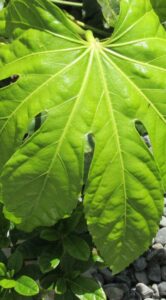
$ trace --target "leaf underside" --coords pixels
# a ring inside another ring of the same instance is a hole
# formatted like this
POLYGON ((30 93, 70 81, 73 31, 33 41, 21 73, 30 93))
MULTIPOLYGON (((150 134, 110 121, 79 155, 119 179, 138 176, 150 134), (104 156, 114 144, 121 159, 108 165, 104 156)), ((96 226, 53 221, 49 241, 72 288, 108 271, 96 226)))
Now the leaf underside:
POLYGON ((6 209, 22 220, 19 227, 27 232, 38 226, 50 226, 67 214, 70 214, 76 205, 84 183, 85 184, 84 197, 85 212, 89 229, 101 254, 114 272, 118 272, 124 268, 147 248, 156 232, 163 206, 163 191, 166 184, 166 166, 165 162, 166 150, 166 98, 165 94, 166 84, 166 45, 165 32, 152 8, 149 0, 121 0, 121 11, 112 36, 104 41, 97 41, 90 32, 80 35, 78 28, 70 22, 56 6, 44 0, 34 0, 31 4, 24 0, 13 0, 0 16, 0 28, 2 36, 9 39, 9 43, 0 46, 0 65, 1 69, 0 80, 16 75, 18 79, 0 90, 0 145, 2 176, 1 176, 3 199, 6 209), (87 145, 86 137, 92 135, 95 145, 86 183, 84 181, 84 159, 87 145), (39 113, 45 113, 46 117, 40 128, 28 139, 23 139, 30 123, 39 113), (141 121, 150 136, 153 152, 150 151, 138 133, 135 126, 136 121, 141 121))

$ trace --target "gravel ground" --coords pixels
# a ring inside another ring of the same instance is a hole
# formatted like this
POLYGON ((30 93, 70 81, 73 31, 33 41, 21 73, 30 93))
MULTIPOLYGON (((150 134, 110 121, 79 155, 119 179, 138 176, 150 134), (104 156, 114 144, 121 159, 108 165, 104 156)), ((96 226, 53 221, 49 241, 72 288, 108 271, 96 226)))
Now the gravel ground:
POLYGON ((166 198, 165 201, 165 205, 163 215, 160 223, 160 227, 158 232, 149 250, 140 257, 132 264, 126 269, 122 272, 114 276, 108 268, 101 270, 94 269, 90 270, 90 275, 100 282, 106 293, 108 300, 140 300, 144 299, 149 300, 159 299, 162 300, 166 300, 166 198))

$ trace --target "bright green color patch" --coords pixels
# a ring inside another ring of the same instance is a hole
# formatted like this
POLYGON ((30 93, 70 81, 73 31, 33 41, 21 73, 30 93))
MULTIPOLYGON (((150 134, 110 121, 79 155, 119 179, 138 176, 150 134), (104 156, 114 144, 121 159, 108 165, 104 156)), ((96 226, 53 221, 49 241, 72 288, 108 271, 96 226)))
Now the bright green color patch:
POLYGON ((147 249, 157 230, 163 207, 163 193, 166 182, 166 166, 165 162, 166 150, 166 98, 165 94, 166 84, 166 34, 151 6, 150 0, 121 0, 121 11, 112 36, 104 42, 94 38, 91 32, 84 32, 67 19, 57 7, 45 0, 35 0, 31 2, 23 0, 13 0, 0 17, 1 34, 10 39, 10 43, 0 47, 0 55, 1 79, 15 75, 14 82, 0 90, 0 145, 2 176, 1 175, 3 201, 8 211, 21 220, 20 228, 26 231, 30 231, 38 226, 50 226, 66 215, 69 215, 76 206, 84 183, 84 205, 88 226, 98 249, 108 265, 117 273, 147 249), (84 172, 84 161, 87 136, 93 136, 94 150, 85 179, 84 172), (39 113, 47 115, 40 128, 28 139, 24 139, 30 123, 39 113), (153 153, 150 152, 135 128, 135 124, 137 120, 143 124, 149 134, 152 145, 153 153))
POLYGON ((39 293, 39 288, 36 282, 31 278, 27 276, 21 276, 18 280, 17 278, 16 284, 14 288, 17 293, 22 295, 25 296, 31 296, 35 295, 39 293))
POLYGON ((16 286, 16 281, 11 279, 1 279, 0 282, 0 286, 5 289, 10 289, 16 286))

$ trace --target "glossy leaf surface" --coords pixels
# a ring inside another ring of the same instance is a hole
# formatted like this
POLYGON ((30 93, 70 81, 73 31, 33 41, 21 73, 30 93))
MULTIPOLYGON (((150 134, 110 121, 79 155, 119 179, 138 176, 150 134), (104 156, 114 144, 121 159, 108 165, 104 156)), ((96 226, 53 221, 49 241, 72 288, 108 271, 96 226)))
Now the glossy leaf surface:
POLYGON ((150 0, 121 0, 121 11, 112 38, 102 42, 94 38, 90 31, 85 34, 68 20, 57 7, 44 0, 35 0, 31 3, 24 0, 13 0, 5 11, 6 35, 12 39, 11 43, 4 45, 0 48, 1 68, 0 80, 17 74, 17 80, 0 90, 0 147, 2 172, 3 200, 7 210, 22 220, 21 229, 29 231, 38 226, 49 226, 70 213, 75 208, 83 186, 85 195, 84 200, 85 212, 90 232, 99 251, 114 272, 118 272, 124 268, 147 248, 156 232, 162 211, 163 203, 163 188, 166 184, 166 166, 165 162, 166 148, 166 98, 165 94, 166 84, 166 34, 151 6, 150 0), (27 140, 23 140, 31 120, 40 113, 46 113, 46 119, 38 130, 27 140), (149 135, 152 145, 153 153, 148 149, 135 128, 135 123, 138 119, 143 124, 149 135), (84 174, 84 160, 89 136, 93 137, 94 151, 86 178, 84 174))

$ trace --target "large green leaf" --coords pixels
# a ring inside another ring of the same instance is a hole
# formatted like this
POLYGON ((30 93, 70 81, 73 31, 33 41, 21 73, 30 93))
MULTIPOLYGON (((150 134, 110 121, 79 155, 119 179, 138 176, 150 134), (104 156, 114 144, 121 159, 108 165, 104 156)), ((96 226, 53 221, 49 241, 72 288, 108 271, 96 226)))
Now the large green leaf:
POLYGON ((3 193, 3 200, 8 211, 22 219, 21 228, 29 231, 38 226, 49 226, 72 211, 85 183, 84 202, 87 221, 95 243, 101 254, 115 272, 120 271, 148 247, 157 229, 163 206, 163 186, 166 186, 166 166, 165 162, 166 148, 166 98, 165 94, 166 84, 166 34, 151 6, 150 0, 122 0, 120 15, 111 39, 101 42, 94 38, 91 31, 79 36, 79 29, 70 23, 59 9, 45 0, 35 0, 31 2, 23 0, 12 0, 6 11, 6 35, 12 42, 0 48, 1 68, 1 80, 15 74, 18 80, 0 90, 0 139, 1 167, 5 164, 2 175, 3 193), (41 112, 46 112, 46 119, 40 128, 30 138, 22 142, 30 122, 41 112), (94 149, 88 174, 84 177, 84 159, 89 137, 93 137, 94 149), (148 148, 136 130, 135 125, 138 121, 142 123, 148 132, 152 144, 153 154, 148 148), (21 143, 21 147, 15 152, 21 143))

